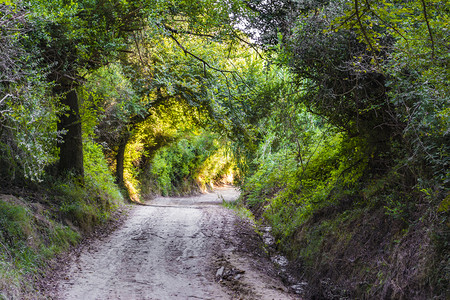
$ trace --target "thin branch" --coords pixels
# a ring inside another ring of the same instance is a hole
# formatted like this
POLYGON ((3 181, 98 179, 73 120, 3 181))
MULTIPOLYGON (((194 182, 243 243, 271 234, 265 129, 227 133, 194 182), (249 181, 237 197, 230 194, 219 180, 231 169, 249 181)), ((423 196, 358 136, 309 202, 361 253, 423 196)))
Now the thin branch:
POLYGON ((423 9, 423 12, 425 20, 428 30, 430 37, 432 49, 432 59, 434 59, 435 55, 435 47, 434 38, 432 32, 431 26, 430 26, 427 14, 426 5, 425 0, 421 0, 422 5, 423 9))
MULTIPOLYGON (((341 27, 345 24, 351 19, 355 16, 356 13, 353 13, 350 15, 338 24, 339 25, 335 28, 337 29, 341 27)), ((333 27, 332 29, 334 29, 333 27)))
POLYGON ((308 167, 311 160, 317 151, 319 147, 324 139, 326 134, 327 134, 329 129, 326 129, 322 134, 314 150, 309 156, 304 168, 303 169, 302 173, 301 173, 299 178, 301 179, 303 176, 307 167, 308 167))
POLYGON ((162 24, 165 29, 173 33, 178 34, 186 34, 195 36, 212 38, 216 38, 216 36, 209 34, 198 33, 186 30, 179 30, 171 27, 166 24, 162 24))
MULTIPOLYGON (((190 34, 195 34, 188 31, 179 31, 175 29, 171 28, 164 24, 162 24, 165 28, 173 34, 168 35, 178 46, 185 54, 191 56, 203 64, 204 73, 206 74, 206 67, 207 67, 222 74, 224 76, 226 83, 228 93, 228 97, 234 98, 231 92, 229 80, 227 74, 231 74, 236 80, 236 77, 248 87, 252 89, 239 74, 235 71, 225 70, 217 68, 213 66, 208 62, 190 51, 184 47, 181 43, 174 35, 175 34, 183 33, 190 34)), ((211 35, 201 35, 208 37, 214 37, 211 35)), ((240 39, 243 41, 245 40, 240 39)))
POLYGON ((240 41, 251 47, 257 54, 262 60, 263 58, 263 57, 261 53, 259 51, 256 45, 255 44, 245 40, 246 39, 241 38, 237 32, 233 31, 234 36, 240 41))
POLYGON ((206 66, 211 69, 222 73, 233 73, 233 71, 219 69, 213 66, 209 63, 203 59, 186 49, 172 34, 168 36, 183 50, 183 51, 186 55, 190 55, 191 56, 197 60, 203 63, 204 66, 206 66))
MULTIPOLYGON (((288 125, 293 132, 295 133, 295 137, 294 137, 298 152, 297 153, 297 158, 301 165, 303 174, 305 171, 305 166, 303 160, 302 149, 302 145, 301 145, 297 134, 296 133, 295 127, 293 124, 292 117, 289 113, 287 114, 288 118, 288 125)), ((297 163, 298 165, 298 160, 297 163)))
POLYGON ((7 94, 0 100, 0 104, 2 104, 5 99, 9 97, 10 97, 14 96, 11 94, 7 94))
POLYGON ((145 65, 147 64, 143 62, 145 61, 143 60, 139 45, 139 43, 138 42, 135 34, 133 34, 133 38, 135 42, 136 49, 138 53, 139 59, 143 65, 145 65))
POLYGON ((387 27, 392 29, 393 30, 403 38, 406 42, 408 46, 408 50, 409 48, 409 41, 400 31, 400 29, 395 28, 397 27, 392 26, 386 21, 382 18, 376 13, 371 8, 370 4, 368 0, 365 1, 368 7, 370 12, 377 18, 387 27))
POLYGON ((361 20, 361 17, 359 11, 358 0, 354 0, 356 16, 357 16, 357 20, 360 27, 362 33, 366 42, 369 46, 373 55, 375 61, 377 66, 381 70, 380 66, 379 65, 378 60, 376 56, 376 52, 372 44, 369 39, 361 20))
POLYGON ((120 49, 116 51, 123 53, 134 54, 134 52, 130 50, 122 49, 120 49))

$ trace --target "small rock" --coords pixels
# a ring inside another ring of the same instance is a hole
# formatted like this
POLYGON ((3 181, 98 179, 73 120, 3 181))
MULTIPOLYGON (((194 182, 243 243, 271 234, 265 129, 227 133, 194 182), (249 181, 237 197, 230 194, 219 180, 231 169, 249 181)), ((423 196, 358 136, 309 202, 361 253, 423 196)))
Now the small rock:
POLYGON ((225 269, 225 267, 223 266, 219 268, 216 273, 216 277, 222 277, 225 269))
POLYGON ((241 274, 237 274, 234 278, 234 280, 238 280, 243 276, 241 274))

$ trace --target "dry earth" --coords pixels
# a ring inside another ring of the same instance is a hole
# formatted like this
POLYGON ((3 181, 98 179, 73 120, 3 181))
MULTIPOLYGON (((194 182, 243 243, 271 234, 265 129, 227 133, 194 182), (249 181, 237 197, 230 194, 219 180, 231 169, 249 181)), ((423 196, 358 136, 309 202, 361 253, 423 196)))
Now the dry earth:
POLYGON ((296 299, 295 295, 289 292, 276 275, 273 265, 261 249, 261 239, 255 234, 249 221, 240 218, 232 211, 222 206, 221 201, 233 201, 239 194, 231 187, 219 189, 215 192, 193 197, 175 198, 157 198, 143 205, 133 207, 124 223, 116 230, 102 239, 93 239, 78 252, 72 255, 62 277, 60 273, 53 298, 60 299, 296 299))

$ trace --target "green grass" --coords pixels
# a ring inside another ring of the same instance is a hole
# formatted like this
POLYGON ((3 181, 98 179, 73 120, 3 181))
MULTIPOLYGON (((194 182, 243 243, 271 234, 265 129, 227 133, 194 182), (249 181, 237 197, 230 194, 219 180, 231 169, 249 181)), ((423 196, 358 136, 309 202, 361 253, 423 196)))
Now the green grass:
MULTIPOLYGON (((244 219, 248 219, 252 221, 252 223, 257 224, 257 220, 256 220, 254 215, 242 202, 239 198, 237 200, 233 201, 230 202, 226 201, 222 198, 222 205, 227 208, 232 210, 240 217, 244 219)), ((220 195, 219 198, 221 198, 220 195)))
POLYGON ((45 271, 45 261, 57 254, 66 250, 80 239, 80 234, 68 227, 53 221, 44 215, 33 212, 32 208, 25 202, 13 197, 9 197, 14 201, 5 202, 0 200, 0 226, 2 230, 0 233, 0 255, 1 259, 0 268, 0 288, 5 298, 21 298, 24 294, 31 293, 33 289, 27 282, 26 278, 32 278, 41 274, 45 271))
POLYGON ((71 246, 76 244, 84 233, 91 232, 95 226, 106 222, 111 216, 112 212, 123 203, 123 198, 106 164, 100 147, 92 143, 87 143, 85 151, 85 178, 83 186, 75 179, 69 176, 65 178, 49 178, 39 186, 43 189, 38 194, 34 194, 25 199, 18 197, 1 195, 0 202, 0 275, 0 298, 13 299, 34 299, 42 297, 36 291, 34 286, 36 279, 40 278, 47 270, 47 261, 56 255, 68 250, 71 246))

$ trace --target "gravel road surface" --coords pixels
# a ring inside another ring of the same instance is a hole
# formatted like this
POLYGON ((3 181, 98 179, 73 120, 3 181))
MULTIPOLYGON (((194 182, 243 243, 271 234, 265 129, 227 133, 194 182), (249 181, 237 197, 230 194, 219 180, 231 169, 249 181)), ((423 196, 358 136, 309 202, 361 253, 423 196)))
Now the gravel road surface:
POLYGON ((103 239, 92 239, 77 255, 73 255, 61 279, 56 283, 57 291, 55 298, 62 299, 296 299, 278 279, 272 264, 258 245, 258 237, 254 232, 250 222, 239 217, 232 211, 222 206, 222 201, 233 201, 239 194, 233 187, 223 187, 214 192, 192 197, 175 198, 163 197, 154 199, 143 205, 133 206, 126 220, 119 228, 103 239))

